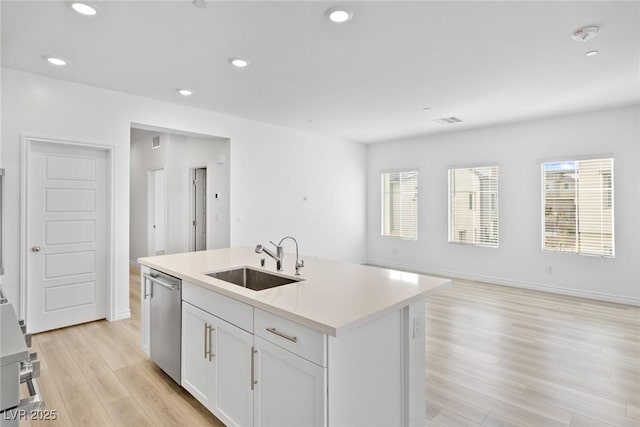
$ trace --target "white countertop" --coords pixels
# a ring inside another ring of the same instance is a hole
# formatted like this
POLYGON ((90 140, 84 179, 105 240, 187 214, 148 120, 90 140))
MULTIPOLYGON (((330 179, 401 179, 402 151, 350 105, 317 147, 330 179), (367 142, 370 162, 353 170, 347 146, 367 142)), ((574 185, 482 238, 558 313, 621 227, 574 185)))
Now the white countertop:
POLYGON ((259 266, 259 260, 264 256, 255 253, 253 248, 242 247, 139 258, 140 264, 150 267, 264 310, 284 317, 333 336, 338 336, 340 332, 368 321, 385 313, 408 305, 423 298, 436 287, 449 283, 448 279, 310 257, 304 257, 305 267, 301 269, 301 276, 295 276, 295 254, 286 253, 284 257, 284 272, 275 272, 275 261, 267 256, 265 268, 259 266), (260 291, 255 291, 205 275, 207 273, 247 266, 267 272, 304 280, 294 283, 260 291))

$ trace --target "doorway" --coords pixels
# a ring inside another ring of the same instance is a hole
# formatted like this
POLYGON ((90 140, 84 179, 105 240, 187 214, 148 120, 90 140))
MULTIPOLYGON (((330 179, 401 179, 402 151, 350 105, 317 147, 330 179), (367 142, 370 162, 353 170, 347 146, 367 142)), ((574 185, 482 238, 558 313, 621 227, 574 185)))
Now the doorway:
POLYGON ((167 242, 166 233, 166 176, 164 167, 148 171, 147 189, 148 193, 148 205, 147 209, 148 215, 148 219, 147 223, 149 227, 148 234, 148 256, 162 255, 166 253, 166 246, 167 242))
POLYGON ((132 267, 138 267, 137 260, 142 257, 155 256, 157 249, 167 254, 230 247, 230 139, 138 124, 132 124, 130 162, 129 260, 132 267), (156 210, 150 200, 149 189, 153 180, 148 171, 164 169, 165 196, 164 221, 165 231, 161 234, 163 222, 155 219, 156 210), (155 238, 151 238, 152 233, 164 237, 164 247, 155 248, 155 238), (193 183, 196 174, 200 175, 197 180, 202 186, 194 188, 193 183))
POLYGON ((199 251, 207 249, 207 167, 201 167, 192 169, 192 195, 193 199, 192 210, 192 228, 193 242, 192 251, 199 251))

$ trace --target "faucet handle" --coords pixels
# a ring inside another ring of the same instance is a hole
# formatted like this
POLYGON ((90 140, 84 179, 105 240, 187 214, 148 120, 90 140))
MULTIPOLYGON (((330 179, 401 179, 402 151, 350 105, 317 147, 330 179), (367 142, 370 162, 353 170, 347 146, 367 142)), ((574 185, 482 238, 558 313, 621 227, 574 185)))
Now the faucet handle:
POLYGON ((272 241, 270 241, 276 248, 276 253, 278 257, 282 258, 284 255, 284 253, 283 246, 272 241))
POLYGON ((300 262, 297 262, 295 266, 296 275, 300 275, 300 270, 303 266, 304 268, 304 260, 300 260, 300 262))

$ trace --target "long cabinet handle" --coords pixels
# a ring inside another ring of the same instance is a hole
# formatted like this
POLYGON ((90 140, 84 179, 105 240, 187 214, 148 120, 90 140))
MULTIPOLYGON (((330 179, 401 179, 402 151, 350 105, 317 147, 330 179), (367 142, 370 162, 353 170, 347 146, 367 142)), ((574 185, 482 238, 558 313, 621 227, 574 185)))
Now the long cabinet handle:
POLYGON ((257 384, 257 380, 255 378, 255 355, 258 351, 252 345, 251 350, 251 376, 250 383, 251 381, 250 387, 253 392, 255 384, 257 384))
POLYGON ((205 322, 204 329, 204 358, 207 359, 210 352, 210 347, 207 342, 210 337, 208 331, 210 327, 207 322, 206 324, 205 322))
POLYGON ((210 325, 209 328, 209 360, 210 362, 215 355, 215 354, 213 350, 213 343, 215 335, 212 334, 214 334, 216 329, 210 325))
POLYGON ((270 327, 265 329, 267 330, 267 331, 274 334, 279 336, 292 342, 297 343, 298 338, 296 337, 298 336, 291 336, 283 333, 279 331, 275 328, 274 327, 270 327))

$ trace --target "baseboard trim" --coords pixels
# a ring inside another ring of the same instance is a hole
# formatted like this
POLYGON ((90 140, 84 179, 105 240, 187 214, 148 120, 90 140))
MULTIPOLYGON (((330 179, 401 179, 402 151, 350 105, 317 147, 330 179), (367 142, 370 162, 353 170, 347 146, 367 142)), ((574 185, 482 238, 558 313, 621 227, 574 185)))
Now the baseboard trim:
POLYGON ((129 310, 125 310, 123 311, 117 312, 115 316, 111 321, 116 321, 130 318, 131 316, 131 311, 129 310))
POLYGON ((465 280, 478 281, 492 284, 540 291, 595 300, 617 303, 636 306, 640 306, 640 298, 629 297, 611 294, 566 288, 551 285, 518 281, 489 276, 467 274, 453 271, 428 268, 402 263, 397 263, 374 259, 370 259, 366 264, 380 267, 404 270, 433 275, 465 280))

